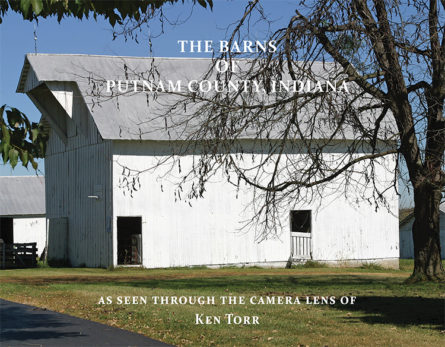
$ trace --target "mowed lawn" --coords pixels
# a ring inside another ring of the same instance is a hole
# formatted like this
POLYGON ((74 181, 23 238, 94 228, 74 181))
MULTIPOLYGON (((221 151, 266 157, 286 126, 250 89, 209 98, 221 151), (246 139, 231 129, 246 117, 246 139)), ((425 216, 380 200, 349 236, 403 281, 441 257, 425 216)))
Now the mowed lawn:
POLYGON ((0 298, 33 305, 100 322, 143 334, 175 345, 216 346, 443 346, 445 339, 444 316, 445 284, 403 284, 411 272, 412 261, 401 261, 401 270, 384 270, 374 267, 352 268, 299 267, 291 269, 230 268, 218 269, 195 268, 189 269, 167 269, 155 270, 128 268, 121 268, 113 270, 78 268, 44 268, 0 271, 0 298), (221 305, 219 296, 244 296, 247 301, 253 296, 260 297, 285 296, 300 297, 301 305, 253 305, 248 303, 240 305, 221 305), (152 296, 215 296, 216 305, 153 305, 152 296), (211 316, 222 316, 229 313, 241 316, 258 316, 259 325, 230 324, 222 317, 221 324, 195 325, 196 313, 211 316), (342 296, 357 296, 356 303, 352 305, 306 305, 305 296, 334 296, 338 299, 342 296), (118 305, 117 296, 138 296, 147 297, 147 304, 118 305), (114 303, 109 305, 97 304, 102 296, 112 296, 114 303))

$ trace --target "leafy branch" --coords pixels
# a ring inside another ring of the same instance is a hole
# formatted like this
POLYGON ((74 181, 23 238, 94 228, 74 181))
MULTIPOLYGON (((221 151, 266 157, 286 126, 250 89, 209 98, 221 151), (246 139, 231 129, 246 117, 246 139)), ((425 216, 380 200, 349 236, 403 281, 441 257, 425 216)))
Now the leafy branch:
MULTIPOLYGON (((132 19, 139 20, 142 14, 152 13, 166 4, 173 4, 180 1, 184 4, 185 0, 134 0, 130 1, 112 0, 77 0, 73 1, 63 0, 0 0, 0 24, 5 14, 10 10, 21 14, 25 20, 31 21, 56 15, 59 22, 65 17, 74 17, 81 20, 90 18, 90 16, 95 19, 101 15, 114 27, 117 24, 122 25, 125 19, 132 19)), ((206 8, 213 8, 213 0, 191 0, 194 4, 197 3, 206 8)))
POLYGON ((13 169, 20 161, 25 168, 30 164, 35 171, 39 165, 35 159, 44 157, 48 135, 47 129, 40 123, 30 122, 26 115, 16 108, 5 105, 0 107, 0 150, 4 164, 9 162, 13 169))

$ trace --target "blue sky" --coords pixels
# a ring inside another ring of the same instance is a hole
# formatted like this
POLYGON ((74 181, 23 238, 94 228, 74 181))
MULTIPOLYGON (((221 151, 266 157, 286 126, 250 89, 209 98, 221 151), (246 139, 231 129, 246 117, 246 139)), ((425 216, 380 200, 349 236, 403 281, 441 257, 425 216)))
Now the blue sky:
MULTIPOLYGON (((102 18, 85 20, 81 21, 73 18, 65 19, 59 24, 55 18, 40 19, 37 25, 28 21, 24 21, 20 15, 9 11, 0 27, 0 105, 6 104, 17 107, 33 121, 39 121, 40 113, 26 95, 15 92, 25 54, 35 52, 34 28, 36 28, 38 53, 85 54, 136 56, 149 56, 148 42, 142 35, 137 43, 130 39, 126 41, 122 36, 113 41, 112 36, 112 28, 109 23, 102 18)), ((215 0, 213 11, 197 6, 193 7, 189 4, 179 4, 165 7, 166 14, 171 21, 180 20, 184 22, 176 26, 166 25, 164 33, 157 38, 153 38, 153 56, 180 56, 206 56, 206 54, 180 53, 177 41, 186 39, 218 41, 225 38, 225 28, 236 20, 238 15, 242 14, 247 1, 237 1, 215 0)), ((265 9, 274 20, 288 20, 289 11, 293 11, 293 1, 283 0, 270 0, 264 2, 265 9)), ((14 170, 8 165, 0 164, 0 176, 11 175, 35 175, 35 170, 28 170, 19 164, 14 170)), ((159 32, 160 25, 153 25, 152 34, 159 32)), ((264 40, 264 34, 259 30, 253 34, 264 40)), ((43 170, 43 162, 39 161, 39 170, 43 170)))
MULTIPOLYGON (((148 41, 143 37, 139 37, 139 44, 129 38, 126 42, 122 36, 112 41, 112 29, 108 22, 99 17, 97 21, 91 19, 82 21, 71 18, 65 19, 59 24, 55 18, 41 19, 38 24, 24 21, 20 15, 10 12, 5 17, 0 29, 0 104, 6 104, 17 107, 27 115, 33 121, 38 121, 40 117, 39 112, 26 95, 15 92, 25 54, 35 52, 34 28, 36 28, 38 53, 64 53, 117 55, 132 56, 149 56, 148 41)), ((175 26, 166 25, 164 34, 153 40, 153 56, 206 56, 205 52, 201 54, 181 53, 177 41, 182 39, 209 40, 217 41, 225 38, 225 30, 229 24, 233 23, 243 11, 247 1, 238 1, 214 0, 214 11, 195 6, 192 11, 190 4, 170 6, 166 8, 167 17, 171 20, 188 18, 185 23, 175 26)), ((271 0, 263 2, 268 18, 275 20, 279 23, 289 19, 294 10, 295 2, 288 0, 271 0)), ((13 171, 9 165, 0 164, 0 176, 11 175, 34 175, 36 171, 26 169, 19 164, 13 171)), ((264 27, 258 26, 252 34, 253 39, 264 40, 264 27)), ((40 160, 39 167, 43 174, 44 163, 40 160)), ((152 34, 159 30, 159 26, 154 25, 152 34)), ((405 194, 402 198, 402 203, 409 200, 405 194)))
MULTIPOLYGON (((15 93, 25 54, 35 52, 34 28, 36 28, 38 53, 62 53, 97 54, 135 56, 149 56, 148 42, 143 37, 139 39, 139 44, 129 38, 126 42, 122 36, 113 41, 112 26, 102 18, 85 20, 81 21, 73 18, 64 19, 60 25, 55 18, 40 19, 38 24, 24 21, 20 15, 9 11, 0 27, 0 103, 15 106, 25 113, 33 121, 39 121, 40 113, 26 95, 15 93)), ((153 40, 153 56, 192 56, 192 54, 180 53, 177 41, 185 39, 206 40, 212 40, 216 41, 224 38, 225 28, 237 19, 237 15, 242 14, 247 1, 216 1, 214 3, 214 10, 205 9, 200 6, 193 7, 188 4, 180 4, 166 7, 166 12, 169 19, 173 21, 177 19, 188 19, 183 23, 176 26, 166 25, 164 34, 153 40)), ((265 7, 273 19, 287 18, 293 2, 285 0, 281 1, 271 0, 265 2, 265 7)), ((32 170, 28 170, 19 164, 13 171, 9 165, 0 164, 0 176, 11 175, 32 175, 36 173, 32 170)), ((159 25, 154 25, 152 33, 159 32, 159 25)), ((207 54, 193 54, 193 56, 204 56, 207 54)), ((259 39, 265 37, 258 32, 259 39)), ((41 160, 40 170, 43 170, 43 164, 41 160)))

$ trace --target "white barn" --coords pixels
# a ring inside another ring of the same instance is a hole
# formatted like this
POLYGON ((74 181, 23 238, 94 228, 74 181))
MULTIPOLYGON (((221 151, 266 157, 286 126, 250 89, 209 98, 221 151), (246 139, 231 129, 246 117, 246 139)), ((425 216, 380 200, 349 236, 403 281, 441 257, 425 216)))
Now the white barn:
MULTIPOLYGON (((252 191, 247 187, 238 192, 233 186, 222 180, 209 184, 204 198, 193 202, 192 207, 173 198, 173 186, 160 167, 154 174, 141 175, 141 188, 131 196, 124 193, 118 181, 122 178, 122 165, 135 169, 143 169, 155 163, 157 159, 169 156, 181 140, 180 135, 165 131, 138 131, 144 125, 141 119, 150 115, 152 105, 148 106, 146 97, 140 93, 107 100, 99 105, 91 95, 92 79, 112 80, 125 79, 130 71, 146 71, 152 62, 151 58, 130 58, 103 56, 36 54, 28 54, 25 59, 17 91, 28 95, 40 111, 51 130, 45 159, 46 207, 48 222, 48 258, 65 260, 74 266, 104 267, 137 263, 149 268, 204 265, 208 266, 239 265, 285 266, 289 259, 299 260, 304 259, 342 265, 374 262, 391 267, 398 267, 399 247, 398 220, 398 198, 395 192, 387 191, 389 210, 368 204, 354 205, 345 199, 331 197, 295 208, 291 206, 281 222, 285 227, 280 236, 257 243, 252 232, 239 232, 240 222, 250 217, 247 207, 252 201, 252 191), (298 225, 300 233, 292 229, 292 225, 298 225)), ((200 78, 209 64, 209 59, 155 58, 162 73, 172 80, 200 78)), ((395 157, 386 157, 386 169, 380 167, 378 173, 383 180, 392 180, 395 163, 395 157)), ((190 165, 197 153, 188 153, 181 156, 181 165, 186 167, 190 165)), ((253 145, 247 136, 245 140, 246 149, 253 145)), ((362 198, 358 192, 355 200, 362 198)), ((300 153, 290 153, 297 157, 300 153)))
POLYGON ((37 254, 40 255, 43 251, 46 245, 46 228, 45 205, 45 184, 44 177, 30 176, 0 176, 0 183, 1 190, 0 197, 0 238, 3 242, 8 244, 17 243, 37 243, 37 254))
MULTIPOLYGON (((414 221, 414 215, 415 214, 411 213, 402 220, 400 222, 400 258, 405 259, 414 259, 414 248, 412 234, 412 228, 414 221)), ((441 255, 442 259, 445 259, 445 202, 440 205, 440 229, 441 251, 441 255)))

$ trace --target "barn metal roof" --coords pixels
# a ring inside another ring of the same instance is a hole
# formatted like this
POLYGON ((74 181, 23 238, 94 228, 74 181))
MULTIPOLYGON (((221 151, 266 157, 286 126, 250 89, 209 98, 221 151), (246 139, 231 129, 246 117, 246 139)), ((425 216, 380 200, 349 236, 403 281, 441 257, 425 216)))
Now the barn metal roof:
POLYGON ((0 195, 0 216, 37 215, 45 215, 45 184, 44 177, 30 176, 0 176, 0 183, 1 190, 0 195))
MULTIPOLYGON (((412 207, 412 211, 406 216, 402 219, 401 219, 399 223, 400 227, 406 224, 411 221, 414 217, 414 210, 412 207)), ((445 214, 445 202, 442 202, 439 207, 440 212, 444 214, 445 214)))
MULTIPOLYGON (((145 93, 126 93, 117 97, 97 96, 99 90, 104 91, 106 80, 127 80, 140 79, 141 73, 146 80, 154 78, 147 73, 154 64, 162 80, 181 81, 202 80, 212 63, 212 59, 206 58, 150 58, 86 55, 32 54, 27 53, 16 92, 26 93, 41 84, 53 82, 71 82, 77 85, 103 139, 122 140, 182 140, 194 128, 190 121, 186 125, 166 130, 165 119, 161 116, 168 106, 179 99, 177 95, 159 93, 156 99, 149 99, 145 93)), ((339 73, 335 63, 313 62, 312 71, 322 79, 339 73)), ((330 115, 326 115, 324 120, 316 123, 315 134, 311 133, 312 138, 324 139, 330 137, 336 124, 327 125, 330 115)), ((392 117, 385 117, 380 127, 381 133, 387 134, 379 138, 387 138, 389 132, 393 135, 395 127, 392 117)), ((172 119, 181 119, 175 124, 182 124, 186 118, 193 110, 193 106, 188 105, 186 111, 183 107, 172 112, 172 119)), ((314 112, 316 105, 308 105, 304 112, 301 112, 300 128, 304 133, 305 124, 314 112)), ((274 124, 273 132, 266 135, 268 139, 279 138, 286 125, 274 124)), ((345 128, 337 135, 339 139, 354 139, 356 135, 352 128, 345 128)), ((257 129, 245 130, 244 138, 255 138, 257 129)), ((371 110, 372 115, 366 117, 372 124, 378 115, 378 110, 371 110)), ((372 101, 371 97, 357 101, 363 103, 372 101)), ((248 64, 248 60, 236 60, 240 64, 248 64)), ((215 75, 206 78, 213 81, 215 75)), ((307 132, 314 131, 308 128, 307 132)))

